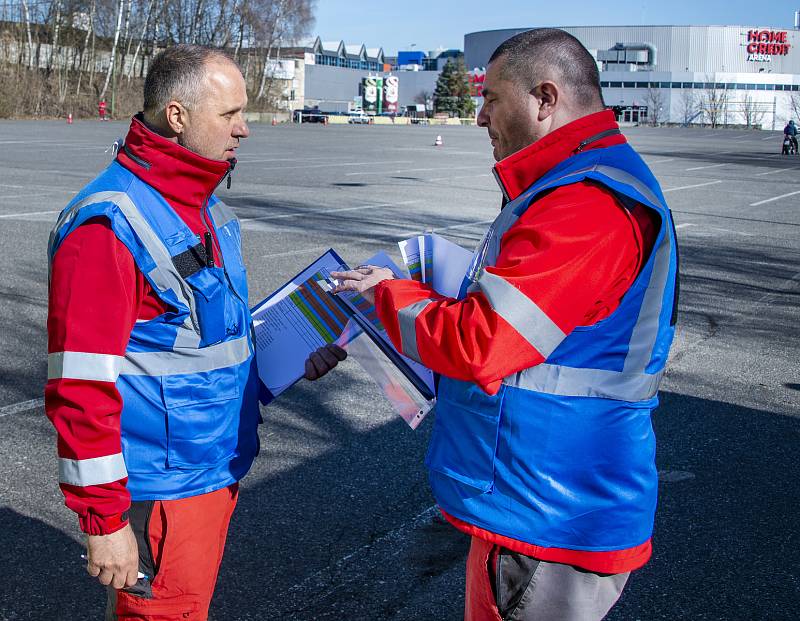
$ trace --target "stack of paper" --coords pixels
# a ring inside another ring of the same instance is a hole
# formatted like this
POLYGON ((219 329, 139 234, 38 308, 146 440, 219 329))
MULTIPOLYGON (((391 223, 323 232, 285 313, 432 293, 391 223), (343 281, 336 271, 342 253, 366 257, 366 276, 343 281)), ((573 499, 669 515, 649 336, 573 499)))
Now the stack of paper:
POLYGON ((463 296, 462 285, 472 259, 473 253, 450 241, 434 233, 428 233, 416 236, 404 241, 399 242, 401 255, 411 278, 419 282, 429 284, 440 294, 448 297, 457 298, 463 296))

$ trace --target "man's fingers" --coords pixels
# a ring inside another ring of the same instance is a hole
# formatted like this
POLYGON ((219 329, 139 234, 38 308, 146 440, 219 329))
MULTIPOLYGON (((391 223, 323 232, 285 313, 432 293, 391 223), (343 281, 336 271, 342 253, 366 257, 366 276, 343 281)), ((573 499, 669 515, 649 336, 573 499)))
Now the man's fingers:
POLYGON ((347 352, 341 347, 335 344, 331 343, 331 344, 326 345, 326 349, 327 349, 336 357, 338 361, 344 361, 347 357, 347 352))
POLYGON ((308 380, 315 380, 319 377, 315 368, 310 358, 305 361, 305 378, 308 380))
POLYGON ((138 565, 128 572, 125 582, 125 587, 129 587, 133 586, 137 583, 138 579, 138 565))
POLYGON ((319 354, 324 364, 324 372, 328 371, 337 365, 339 360, 327 347, 320 347, 315 353, 319 354))
POLYGON ((108 586, 112 582, 114 575, 110 570, 106 569, 102 569, 97 576, 98 581, 104 586, 108 586))
POLYGON ((344 272, 331 272, 332 277, 337 280, 353 280, 358 281, 363 280, 365 276, 369 273, 364 269, 360 270, 352 270, 344 272))
POLYGON ((111 583, 111 586, 116 589, 121 589, 127 586, 127 581, 128 575, 123 572, 119 571, 114 573, 111 583))

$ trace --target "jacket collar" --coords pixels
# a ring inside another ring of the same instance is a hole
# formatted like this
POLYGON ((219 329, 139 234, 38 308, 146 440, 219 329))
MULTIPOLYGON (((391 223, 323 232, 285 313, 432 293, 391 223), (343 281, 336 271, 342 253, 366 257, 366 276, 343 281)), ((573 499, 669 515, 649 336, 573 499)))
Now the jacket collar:
POLYGON ((619 131, 613 112, 608 110, 582 117, 550 133, 528 146, 502 160, 495 165, 493 171, 506 201, 514 200, 554 167, 573 155, 584 150, 602 148, 625 143, 626 139, 619 131))
POLYGON ((235 165, 235 159, 229 162, 212 160, 201 156, 170 140, 156 133, 147 126, 140 115, 133 117, 129 131, 117 157, 119 163, 157 191, 171 204, 202 208, 211 194, 235 165))

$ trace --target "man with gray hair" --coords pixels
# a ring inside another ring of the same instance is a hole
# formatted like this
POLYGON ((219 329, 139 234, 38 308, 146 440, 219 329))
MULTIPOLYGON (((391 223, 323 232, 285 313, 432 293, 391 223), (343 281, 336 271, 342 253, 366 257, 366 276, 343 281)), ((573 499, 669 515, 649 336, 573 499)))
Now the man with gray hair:
POLYGON ((536 29, 512 37, 493 53, 486 73, 479 124, 487 129, 497 163, 493 169, 503 194, 503 208, 479 245, 465 279, 466 296, 447 299, 427 285, 410 280, 393 280, 391 272, 370 266, 332 275, 341 281, 336 291, 357 291, 375 302, 379 317, 398 350, 440 374, 435 423, 426 459, 432 491, 446 520, 473 538, 467 562, 466 617, 468 621, 530 620, 591 621, 602 619, 618 599, 631 572, 649 561, 658 482, 651 417, 674 332, 677 302, 677 251, 671 215, 655 177, 622 136, 611 112, 604 110, 597 67, 589 52, 572 35, 557 29, 536 29))
MULTIPOLYGON (((145 81, 144 112, 136 116, 115 161, 78 194, 57 219, 49 244, 50 275, 48 381, 45 390, 47 414, 58 432, 59 481, 67 506, 77 513, 80 526, 87 536, 87 571, 110 589, 106 618, 136 620, 206 619, 241 478, 246 474, 258 452, 259 388, 238 218, 213 193, 234 170, 236 148, 250 134, 243 115, 247 100, 245 82, 236 64, 219 51, 180 44, 156 56, 145 81)), ((334 347, 317 351, 306 364, 306 378, 317 379, 345 357, 342 350, 334 347)))

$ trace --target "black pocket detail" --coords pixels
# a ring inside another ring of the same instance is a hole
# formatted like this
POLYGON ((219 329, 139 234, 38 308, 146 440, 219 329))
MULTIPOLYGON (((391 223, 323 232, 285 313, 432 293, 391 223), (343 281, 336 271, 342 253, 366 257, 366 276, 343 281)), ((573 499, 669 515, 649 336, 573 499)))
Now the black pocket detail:
POLYGON ((186 279, 193 291, 200 332, 203 345, 210 345, 222 341, 226 336, 228 319, 226 311, 227 305, 228 289, 219 276, 220 268, 206 268, 196 272, 186 279))

